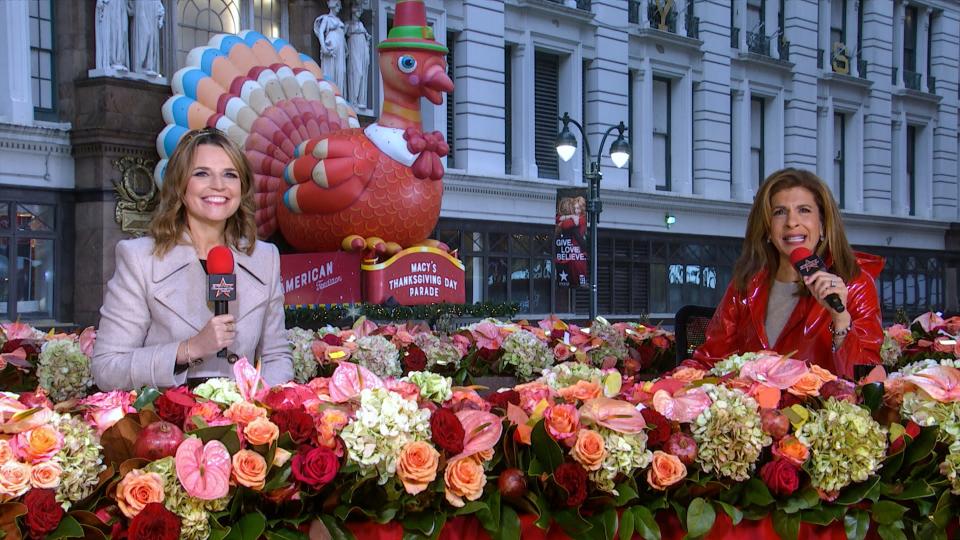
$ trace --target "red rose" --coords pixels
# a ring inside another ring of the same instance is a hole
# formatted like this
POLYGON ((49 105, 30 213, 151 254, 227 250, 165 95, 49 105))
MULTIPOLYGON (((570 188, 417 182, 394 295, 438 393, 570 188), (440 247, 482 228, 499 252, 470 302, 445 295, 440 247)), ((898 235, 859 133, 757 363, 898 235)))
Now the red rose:
POLYGON ((423 371, 426 369, 427 359, 425 353, 418 347, 411 345, 406 351, 402 359, 403 368, 406 372, 419 371, 423 371))
POLYGON ((788 496, 797 490, 799 486, 799 479, 798 468, 787 460, 778 458, 767 463, 761 468, 760 475, 766 485, 774 495, 783 496, 788 496))
POLYGON ((566 333, 566 331, 562 329, 553 329, 550 333, 550 338, 552 339, 559 340, 563 339, 563 338, 566 333))
POLYGON ((328 333, 321 337, 321 340, 325 343, 332 346, 342 346, 343 340, 337 335, 332 333, 328 333))
POLYGON ((320 489, 334 479, 339 469, 340 463, 335 453, 326 447, 304 447, 292 458, 291 471, 296 480, 316 490, 320 489))
POLYGON ((462 452, 464 445, 465 431, 462 424, 456 414, 446 409, 441 408, 433 412, 431 416, 430 423, 432 435, 432 441, 439 447, 450 454, 456 455, 462 452))
POLYGON ((295 388, 279 387, 272 387, 261 402, 269 408, 274 411, 293 409, 301 409, 302 405, 302 398, 299 392, 295 388))
POLYGON ((820 395, 824 400, 832 397, 837 400, 847 401, 854 404, 858 403, 858 397, 856 393, 856 387, 853 382, 842 379, 838 379, 833 381, 829 381, 823 384, 819 390, 820 395))
POLYGON ((586 492, 587 474, 584 468, 578 464, 570 462, 566 462, 558 466, 554 473, 554 482, 566 493, 562 498, 562 503, 569 507, 576 507, 583 503, 586 498, 586 492))
POLYGON ((55 489, 42 489, 32 488, 25 496, 23 501, 27 508, 25 519, 31 538, 43 538, 57 527, 64 514, 63 508, 55 501, 55 489))
POLYGON ((648 439, 647 443, 648 447, 658 447, 666 441, 670 437, 672 430, 670 422, 662 415, 652 408, 647 407, 640 411, 649 429, 647 433, 648 439))
POLYGON ((486 396, 486 400, 490 403, 492 407, 499 408, 506 410, 509 403, 519 406, 520 404, 520 394, 514 390, 505 390, 507 391, 492 392, 486 396))
POLYGON ((188 410, 196 404, 195 397, 186 386, 168 389, 154 401, 154 407, 158 415, 162 419, 178 426, 183 426, 188 410))
POLYGON ((270 420, 276 424, 281 434, 285 432, 289 433, 292 440, 299 445, 309 442, 314 436, 316 431, 313 418, 302 409, 283 409, 275 412, 270 416, 270 420))
POLYGON ((180 518, 175 514, 164 507, 162 503, 153 502, 146 505, 141 512, 131 520, 128 532, 128 538, 142 540, 176 540, 180 537, 181 525, 180 518))

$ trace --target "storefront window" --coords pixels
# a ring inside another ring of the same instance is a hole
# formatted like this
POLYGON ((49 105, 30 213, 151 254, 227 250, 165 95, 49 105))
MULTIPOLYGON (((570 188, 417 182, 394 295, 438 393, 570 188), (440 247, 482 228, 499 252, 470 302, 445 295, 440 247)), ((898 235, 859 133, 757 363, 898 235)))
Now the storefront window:
POLYGON ((55 270, 58 226, 58 205, 32 202, 0 201, 0 320, 33 319, 55 319, 55 270))

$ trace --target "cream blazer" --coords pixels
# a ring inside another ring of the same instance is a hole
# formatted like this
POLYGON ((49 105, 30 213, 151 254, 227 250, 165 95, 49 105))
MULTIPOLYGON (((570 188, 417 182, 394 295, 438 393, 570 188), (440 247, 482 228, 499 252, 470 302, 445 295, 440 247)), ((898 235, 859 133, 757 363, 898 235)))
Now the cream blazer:
MULTIPOLYGON (((192 245, 177 245, 161 259, 153 255, 154 242, 151 237, 119 241, 116 247, 116 271, 107 285, 92 361, 92 372, 98 387, 104 391, 119 389, 129 390, 147 386, 162 388, 184 384, 189 377, 232 377, 232 366, 226 359, 210 356, 197 366, 178 374, 173 373, 179 343, 197 334, 213 315, 212 304, 207 302, 206 275, 192 245)), ((254 363, 255 358, 262 360, 262 376, 271 385, 287 382, 293 378, 291 354, 285 331, 278 249, 273 244, 257 241, 252 256, 233 250, 237 283, 237 301, 229 302, 229 312, 236 317, 237 338, 230 350, 254 363)))

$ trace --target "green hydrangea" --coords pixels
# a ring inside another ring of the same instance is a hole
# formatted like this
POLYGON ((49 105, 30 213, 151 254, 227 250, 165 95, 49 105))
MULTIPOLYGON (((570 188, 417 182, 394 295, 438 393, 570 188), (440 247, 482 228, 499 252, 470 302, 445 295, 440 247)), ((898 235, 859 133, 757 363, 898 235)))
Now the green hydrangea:
POLYGON ((317 376, 319 365, 312 349, 312 345, 317 336, 314 332, 297 327, 287 329, 286 336, 291 350, 294 372, 294 379, 297 383, 304 384, 317 376))
POLYGON ((399 360, 399 352, 396 346, 383 336, 366 336, 357 340, 357 349, 353 352, 351 357, 352 361, 368 369, 380 377, 398 377, 403 373, 399 360))
POLYGON ((615 488, 617 476, 632 476, 635 472, 648 466, 652 459, 652 453, 647 447, 647 436, 645 432, 634 434, 621 433, 605 428, 600 428, 598 431, 604 440, 604 446, 607 454, 598 470, 589 473, 589 477, 599 489, 614 495, 620 495, 615 488))
POLYGON ((401 449, 408 443, 423 440, 429 440, 431 436, 429 420, 430 410, 418 408, 417 404, 396 393, 383 388, 363 389, 360 395, 360 407, 357 411, 354 418, 340 433, 350 461, 357 464, 362 475, 375 471, 379 476, 379 483, 384 484, 396 473, 396 463, 401 449))
POLYGON ((698 446, 697 461, 705 472, 714 472, 718 476, 740 481, 748 480, 763 449, 771 443, 771 438, 762 430, 761 419, 757 402, 752 398, 741 391, 713 385, 703 385, 713 403, 696 418, 691 426, 692 435, 698 446))
POLYGON ((71 505, 91 495, 99 483, 99 474, 107 468, 102 459, 102 448, 99 437, 94 429, 89 426, 82 418, 54 413, 51 421, 64 438, 63 445, 53 459, 62 469, 60 485, 56 489, 56 499, 65 510, 69 510, 71 505))
POLYGON ((404 379, 417 385, 420 389, 420 396, 424 398, 438 403, 442 403, 452 397, 452 379, 439 374, 423 371, 410 372, 404 379))
POLYGON ((90 369, 90 360, 82 351, 78 343, 72 339, 66 338, 48 341, 43 344, 38 358, 37 371, 38 383, 48 394, 51 400, 58 402, 86 396, 87 390, 93 386, 94 382, 90 369))
POLYGON ((942 403, 931 398, 923 392, 909 392, 904 395, 901 407, 901 413, 903 417, 913 421, 921 426, 940 426, 960 421, 960 402, 942 403))
POLYGON ((885 331, 884 338, 880 351, 880 355, 883 365, 888 368, 895 368, 899 362, 902 351, 898 342, 888 334, 885 331))
POLYGON ((552 350, 532 333, 525 330, 521 330, 509 334, 503 342, 502 347, 503 351, 502 362, 504 366, 509 366, 520 380, 525 382, 534 378, 553 363, 554 356, 552 350))
POLYGON ((427 369, 430 370, 440 369, 445 370, 454 370, 458 369, 461 358, 460 350, 447 340, 442 340, 433 334, 428 332, 423 332, 416 335, 413 342, 423 351, 427 359, 427 369))
POLYGON ((948 453, 945 460, 940 466, 941 473, 950 481, 952 494, 960 495, 960 440, 956 440, 950 445, 948 453))
POLYGON ((202 540, 210 537, 212 531, 210 521, 210 513, 226 510, 231 500, 229 495, 222 498, 209 501, 202 500, 189 496, 183 488, 176 474, 174 457, 167 457, 150 463, 144 468, 148 472, 158 473, 164 481, 164 506, 181 519, 181 529, 180 540, 202 540))
POLYGON ((744 364, 757 358, 760 354, 753 352, 750 352, 739 355, 732 355, 716 363, 708 373, 709 375, 721 377, 731 373, 738 373, 744 364))
POLYGON ((604 376, 604 372, 600 369, 587 364, 576 362, 565 362, 543 370, 543 374, 540 380, 552 388, 557 389, 564 388, 575 384, 579 381, 593 381, 599 384, 602 380, 604 376))
POLYGON ((796 438, 810 449, 810 459, 805 467, 811 478, 814 487, 827 492, 837 491, 853 483, 864 481, 879 469, 886 454, 887 440, 887 431, 872 418, 866 409, 851 403, 829 398, 821 410, 811 411, 810 420, 801 427, 796 438))
POLYGON ((243 401, 243 396, 239 393, 239 388, 234 380, 225 378, 211 378, 194 388, 194 394, 227 407, 238 402, 243 401))
POLYGON ((602 344, 589 350, 587 354, 594 365, 600 366, 606 357, 615 357, 618 363, 627 358, 629 354, 624 338, 617 329, 612 326, 608 321, 601 317, 597 317, 592 323, 590 327, 590 334, 594 337, 602 340, 602 344))

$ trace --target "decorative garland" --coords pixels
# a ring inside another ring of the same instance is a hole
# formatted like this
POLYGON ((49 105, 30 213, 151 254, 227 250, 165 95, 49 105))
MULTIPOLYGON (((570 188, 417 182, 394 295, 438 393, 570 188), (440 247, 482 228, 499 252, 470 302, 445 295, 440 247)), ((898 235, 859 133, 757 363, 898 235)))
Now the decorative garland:
POLYGON ((459 318, 463 317, 478 318, 513 318, 519 311, 519 304, 486 302, 473 304, 435 304, 416 306, 399 306, 367 304, 302 305, 286 307, 286 327, 317 328, 328 325, 338 326, 344 321, 352 321, 361 317, 381 321, 426 320, 433 326, 443 318, 459 318))

